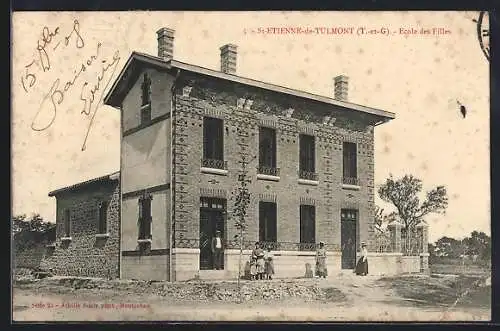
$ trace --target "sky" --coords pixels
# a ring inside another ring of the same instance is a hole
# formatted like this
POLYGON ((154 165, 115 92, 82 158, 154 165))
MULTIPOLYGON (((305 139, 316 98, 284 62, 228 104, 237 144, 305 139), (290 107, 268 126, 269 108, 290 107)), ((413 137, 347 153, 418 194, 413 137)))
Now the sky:
MULTIPOLYGON (((94 104, 106 92, 125 64, 131 52, 136 51, 157 55, 156 31, 162 27, 175 29, 174 59, 216 70, 220 69, 220 46, 229 43, 238 45, 237 75, 318 94, 333 97, 333 77, 343 74, 349 76, 349 101, 395 113, 397 119, 375 128, 375 184, 377 188, 391 173, 397 178, 409 173, 423 180, 424 191, 443 184, 448 189, 449 205, 445 215, 431 215, 425 220, 429 223, 430 240, 434 241, 444 235, 460 238, 475 230, 490 233, 489 100, 489 63, 481 50, 476 31, 477 12, 97 12, 28 12, 15 12, 12 23, 12 213, 16 215, 36 212, 49 221, 55 221, 55 198, 48 197, 49 191, 119 170, 120 152, 120 116, 118 110, 100 104, 91 125, 91 116, 84 114, 92 87, 99 82, 94 104), (314 32, 307 34, 258 33, 277 31, 284 27, 300 27, 314 32), (53 114, 49 94, 58 78, 62 92, 56 96, 57 112, 53 114), (465 120, 460 115, 457 100, 466 106, 468 112, 465 120), (422 29, 434 29, 447 34, 421 34, 422 29), (82 148, 89 125, 90 131, 83 152, 82 148), (78 74, 83 63, 86 69, 78 74), (332 33, 343 29, 344 34, 332 33), (366 34, 370 30, 379 34, 366 34)), ((376 196, 376 203, 387 211, 392 209, 376 196)))

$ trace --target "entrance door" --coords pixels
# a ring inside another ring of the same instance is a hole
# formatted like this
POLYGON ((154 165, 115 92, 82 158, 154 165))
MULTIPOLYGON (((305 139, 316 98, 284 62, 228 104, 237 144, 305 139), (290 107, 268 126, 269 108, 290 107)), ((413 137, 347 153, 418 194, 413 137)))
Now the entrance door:
POLYGON ((350 210, 343 209, 341 212, 341 247, 342 251, 341 260, 341 265, 342 269, 354 269, 356 264, 356 236, 357 214, 357 210, 350 210))
MULTIPOLYGON (((212 270, 214 267, 214 263, 213 254, 211 250, 211 246, 212 238, 215 237, 215 233, 217 230, 221 231, 221 236, 224 241, 225 235, 224 217, 225 203, 225 199, 201 198, 200 207, 200 253, 200 270, 212 270)), ((222 269, 224 269, 224 258, 222 258, 222 269)))

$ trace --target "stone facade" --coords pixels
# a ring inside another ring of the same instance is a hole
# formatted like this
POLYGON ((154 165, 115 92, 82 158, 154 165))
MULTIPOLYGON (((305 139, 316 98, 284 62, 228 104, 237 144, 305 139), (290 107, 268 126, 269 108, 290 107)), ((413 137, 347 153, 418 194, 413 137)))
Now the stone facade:
POLYGON ((55 194, 56 200, 56 239, 54 251, 42 260, 41 267, 45 269, 52 269, 55 274, 60 275, 115 278, 119 277, 119 265, 120 215, 120 186, 118 180, 107 179, 89 183, 69 190, 63 190, 55 194), (99 217, 99 204, 103 201, 108 201, 106 233, 99 233, 98 221, 99 217), (70 237, 66 237, 65 226, 65 210, 69 210, 71 224, 70 237))
MULTIPOLYGON (((121 139, 121 223, 121 277, 163 280, 183 280, 201 277, 210 266, 203 254, 210 239, 205 234, 213 230, 201 229, 201 225, 223 219, 223 225, 218 224, 225 240, 224 273, 230 278, 238 268, 238 231, 231 217, 235 207, 233 199, 243 158, 247 161, 251 199, 247 217, 248 226, 245 238, 245 249, 251 249, 254 242, 259 241, 259 202, 272 202, 276 203, 276 222, 275 261, 281 275, 303 275, 314 261, 315 245, 321 241, 326 243, 333 269, 342 269, 341 211, 345 209, 356 210, 355 226, 350 235, 354 252, 362 241, 374 243, 374 126, 394 118, 394 114, 348 103, 344 92, 342 100, 317 96, 235 76, 237 48, 233 46, 234 67, 226 71, 227 52, 222 52, 220 72, 175 61, 168 56, 152 57, 145 54, 133 53, 112 89, 105 98, 105 103, 120 110, 122 118, 121 139), (259 132, 261 127, 272 128, 276 134, 276 175, 268 176, 258 172, 259 132), (223 160, 204 156, 204 141, 212 141, 204 136, 204 120, 208 117, 222 120, 223 160), (300 134, 314 136, 314 172, 309 179, 300 178, 300 134), (314 205, 314 242, 301 243, 300 205, 314 205), (356 147, 356 174, 351 183, 343 178, 344 143, 354 143, 356 147), (151 236, 141 240, 139 233, 145 217, 151 220, 151 236), (205 198, 218 199, 219 211, 207 211, 200 200, 205 198), (144 216, 139 203, 144 196, 152 197, 151 214, 144 216), (209 163, 216 160, 217 167, 209 163)), ((159 36, 159 51, 163 50, 164 43, 172 41, 159 36)), ((341 87, 347 90, 347 79, 341 87)))
MULTIPOLYGON (((229 200, 232 190, 236 186, 242 152, 249 159, 258 155, 258 135, 260 126, 276 128, 277 134, 277 165, 280 169, 279 181, 259 179, 257 175, 258 162, 256 158, 248 164, 249 176, 253 181, 250 188, 253 198, 249 212, 249 229, 247 237, 251 246, 258 238, 258 202, 270 196, 276 200, 278 211, 278 241, 290 244, 299 242, 299 205, 305 201, 316 206, 316 240, 325 242, 331 250, 340 251, 340 210, 345 207, 359 210, 357 242, 372 240, 374 196, 373 139, 373 125, 354 114, 339 116, 334 124, 324 124, 322 115, 328 111, 313 104, 303 103, 290 97, 284 100, 280 94, 241 88, 239 95, 227 84, 215 84, 188 76, 190 95, 183 94, 183 85, 179 82, 175 102, 174 137, 174 179, 175 247, 185 247, 189 241, 196 245, 199 234, 199 200, 201 195, 222 197, 229 200), (227 174, 207 174, 199 170, 202 157, 203 133, 203 116, 222 118, 224 122, 224 153, 227 164, 227 174), (319 178, 317 183, 301 182, 298 177, 299 155, 298 139, 301 132, 316 136, 316 168, 319 178), (357 150, 359 187, 347 187, 342 184, 342 145, 343 141, 356 142, 357 150), (253 102, 251 107, 238 106, 238 98, 244 95, 251 95, 248 100, 253 102), (292 116, 286 116, 286 109, 294 109, 292 116)), ((227 222, 227 238, 233 238, 237 232, 232 223, 227 222)), ((228 202, 228 214, 232 209, 232 204, 228 202)))
MULTIPOLYGON (((277 240, 279 247, 277 262, 300 276, 304 274, 305 265, 315 258, 297 250, 300 239, 299 204, 313 204, 316 210, 316 243, 324 240, 330 252, 338 252, 332 260, 334 269, 340 269, 340 215, 343 208, 359 210, 355 242, 373 242, 374 184, 373 153, 374 149, 373 124, 362 115, 352 114, 345 110, 328 108, 277 93, 212 81, 187 73, 178 78, 174 105, 173 128, 173 146, 174 248, 192 249, 191 254, 200 254, 195 251, 199 246, 200 212, 199 206, 201 197, 216 197, 226 199, 228 216, 234 207, 230 196, 238 183, 238 174, 242 154, 250 161, 248 165, 252 198, 247 217, 248 226, 245 248, 251 248, 254 242, 259 240, 259 201, 273 200, 277 205, 277 240), (209 173, 201 170, 200 163, 203 156, 203 120, 204 116, 222 119, 224 124, 224 159, 227 163, 227 173, 209 173), (260 126, 275 128, 277 135, 277 166, 280 170, 279 179, 265 180, 257 175, 259 147, 258 135, 260 126), (302 133, 316 136, 316 171, 319 177, 317 182, 300 181, 299 176, 299 137, 302 133), (358 186, 342 185, 342 147, 344 141, 357 143, 358 186), (334 113, 336 117, 335 124, 325 123, 324 116, 334 113)), ((229 250, 238 248, 238 241, 232 240, 238 232, 230 218, 223 229, 229 250)), ((174 268, 181 269, 188 279, 197 274, 199 260, 195 258, 190 264, 180 264, 174 268)), ((236 270, 230 254, 226 254, 226 268, 231 275, 236 270)))

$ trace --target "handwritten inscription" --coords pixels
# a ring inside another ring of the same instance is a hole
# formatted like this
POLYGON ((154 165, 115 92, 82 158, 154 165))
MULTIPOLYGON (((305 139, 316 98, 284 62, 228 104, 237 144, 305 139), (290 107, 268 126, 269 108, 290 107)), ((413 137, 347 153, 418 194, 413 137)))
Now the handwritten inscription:
POLYGON ((76 47, 79 49, 84 47, 85 43, 80 31, 80 23, 75 19, 70 33, 65 36, 61 42, 61 40, 57 41, 56 39, 60 34, 60 27, 57 27, 51 30, 49 27, 44 26, 41 33, 41 37, 37 42, 35 49, 37 53, 37 60, 34 59, 24 67, 25 71, 21 78, 21 83, 24 90, 28 93, 31 88, 33 88, 37 81, 36 69, 46 72, 51 69, 51 52, 56 51, 62 41, 67 47, 73 39, 76 47), (54 42, 58 42, 51 49, 49 48, 54 42))
MULTIPOLYGON (((82 152, 86 147, 86 142, 106 89, 109 85, 117 69, 120 59, 119 51, 116 51, 110 59, 103 58, 101 54, 102 43, 98 42, 92 54, 76 66, 70 79, 66 80, 58 78, 51 83, 48 91, 44 92, 42 100, 36 112, 31 125, 33 131, 44 131, 51 127, 55 121, 58 111, 69 94, 79 85, 79 100, 81 104, 80 113, 90 119, 82 147, 82 152), (82 75, 91 70, 99 72, 95 78, 85 80, 82 75)), ((38 60, 34 60, 25 67, 25 73, 21 79, 22 86, 27 93, 37 83, 37 77, 34 68, 38 67, 43 73, 52 69, 51 53, 57 50, 62 43, 66 47, 73 41, 77 49, 84 48, 86 44, 78 20, 75 20, 70 32, 61 38, 57 39, 62 34, 60 26, 53 29, 46 27, 42 28, 42 36, 37 43, 38 60)))

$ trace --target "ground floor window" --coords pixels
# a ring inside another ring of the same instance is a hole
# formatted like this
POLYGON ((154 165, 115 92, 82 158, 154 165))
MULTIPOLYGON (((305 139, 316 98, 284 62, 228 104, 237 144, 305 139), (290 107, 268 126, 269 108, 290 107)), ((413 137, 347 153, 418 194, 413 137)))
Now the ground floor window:
POLYGON ((139 238, 137 238, 141 240, 148 239, 152 239, 151 225, 152 221, 151 206, 152 196, 144 196, 139 199, 139 238))
POLYGON ((315 223, 315 206, 311 205, 300 205, 300 240, 301 248, 302 250, 305 244, 313 244, 316 242, 316 238, 315 234, 316 230, 315 223))
POLYGON ((260 201, 259 204, 259 242, 277 242, 277 208, 276 203, 270 202, 264 202, 260 201))

